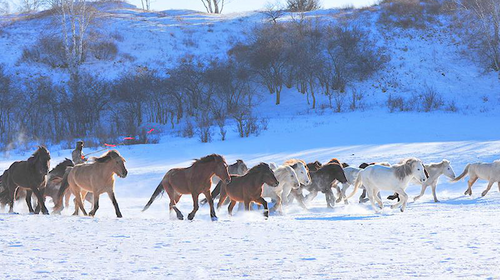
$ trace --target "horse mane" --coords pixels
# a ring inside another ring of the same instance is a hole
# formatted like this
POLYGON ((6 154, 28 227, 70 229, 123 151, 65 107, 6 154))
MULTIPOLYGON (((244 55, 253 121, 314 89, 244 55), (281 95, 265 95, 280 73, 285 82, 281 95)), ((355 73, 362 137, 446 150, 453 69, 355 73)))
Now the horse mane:
POLYGON ((440 167, 444 164, 450 164, 450 161, 445 159, 444 158, 441 162, 437 163, 431 163, 427 165, 429 168, 440 167))
POLYGON ((50 154, 48 150, 43 146, 39 146, 37 150, 28 158, 27 162, 31 164, 33 164, 37 158, 44 155, 48 156, 50 160, 50 154))
POLYGON ((100 157, 98 157, 94 158, 94 161, 100 163, 105 163, 114 158, 118 158, 117 157, 125 161, 123 157, 120 155, 118 151, 114 150, 110 150, 105 153, 100 157))
POLYGON ((50 171, 49 174, 57 173, 58 174, 64 174, 65 171, 68 166, 74 166, 73 162, 70 160, 66 158, 65 159, 65 160, 57 165, 57 166, 50 171), (72 164, 69 164, 70 163, 72 164))
POLYGON ((252 168, 248 170, 246 174, 250 174, 260 172, 262 168, 266 168, 271 169, 267 163, 262 162, 257 165, 253 166, 252 168))
POLYGON ((401 180, 408 176, 412 173, 412 168, 415 163, 419 161, 417 158, 408 158, 403 160, 399 163, 392 166, 393 169, 397 178, 401 180))
POLYGON ((207 163, 220 160, 221 161, 225 161, 223 157, 224 156, 222 156, 218 154, 211 154, 204 157, 198 159, 194 159, 192 166, 197 165, 195 164, 207 163))

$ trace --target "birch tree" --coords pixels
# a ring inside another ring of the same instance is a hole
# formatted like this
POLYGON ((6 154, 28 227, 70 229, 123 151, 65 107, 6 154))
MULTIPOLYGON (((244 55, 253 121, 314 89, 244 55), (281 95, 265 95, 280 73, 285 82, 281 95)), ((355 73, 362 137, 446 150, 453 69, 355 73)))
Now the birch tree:
POLYGON ((222 13, 225 4, 225 0, 201 0, 208 14, 209 13, 213 13, 218 14, 222 13))

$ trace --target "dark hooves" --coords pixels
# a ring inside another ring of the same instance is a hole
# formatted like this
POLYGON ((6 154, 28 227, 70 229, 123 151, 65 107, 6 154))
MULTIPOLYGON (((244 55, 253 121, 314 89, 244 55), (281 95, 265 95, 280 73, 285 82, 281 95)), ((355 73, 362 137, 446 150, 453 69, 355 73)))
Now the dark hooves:
POLYGON ((190 214, 188 216, 188 220, 193 220, 194 219, 194 215, 190 214))
POLYGON ((218 217, 214 217, 216 216, 212 217, 211 216, 211 221, 218 221, 218 217))

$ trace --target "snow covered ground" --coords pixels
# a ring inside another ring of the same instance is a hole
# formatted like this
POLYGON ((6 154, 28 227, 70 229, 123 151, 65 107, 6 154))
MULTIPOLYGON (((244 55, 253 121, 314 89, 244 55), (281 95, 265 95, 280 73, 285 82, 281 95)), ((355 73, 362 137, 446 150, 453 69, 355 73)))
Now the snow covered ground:
MULTIPOLYGON (((188 166, 190 159, 214 152, 224 154, 229 163, 240 157, 250 165, 263 161, 281 162, 291 157, 324 161, 334 157, 355 165, 365 161, 383 161, 396 162, 407 156, 417 156, 429 163, 448 158, 458 175, 467 162, 498 160, 500 151, 499 130, 487 127, 498 127, 498 115, 486 114, 475 116, 442 113, 428 114, 382 114, 375 111, 340 115, 325 122, 311 117, 286 121, 282 119, 271 120, 267 131, 260 136, 247 139, 230 138, 227 142, 216 141, 210 144, 199 144, 196 139, 163 138, 161 144, 121 147, 120 151, 127 160, 129 175, 126 179, 117 179, 116 190, 124 219, 115 218, 112 206, 105 194, 96 218, 70 216, 72 210, 66 209, 62 216, 36 216, 28 214, 24 202, 15 205, 19 215, 0 214, 0 277, 4 279, 86 278, 143 279, 147 277, 181 279, 247 278, 252 279, 293 279, 379 278, 386 279, 418 277, 437 279, 450 278, 500 278, 498 254, 499 247, 497 214, 500 210, 500 195, 496 187, 483 199, 479 194, 485 187, 485 182, 477 182, 472 197, 464 196, 465 182, 453 184, 442 178, 438 187, 439 203, 433 203, 430 191, 419 201, 410 204, 404 213, 388 208, 392 202, 385 200, 386 208, 378 215, 369 204, 359 205, 354 198, 349 205, 339 204, 332 210, 326 208, 324 196, 318 196, 306 212, 296 205, 286 208, 284 216, 273 215, 266 221, 259 210, 248 213, 239 212, 231 218, 224 207, 218 212, 219 222, 210 222, 208 206, 201 207, 193 222, 172 220, 168 213, 166 196, 157 200, 146 213, 140 211, 166 171, 173 166, 188 166)), ((24 158, 28 155, 11 154, 9 158, 0 158, 0 169, 6 168, 13 160, 24 158)), ((182 197, 179 209, 186 214, 192 210, 191 197, 182 197)), ((69 150, 53 151, 53 165, 69 155, 69 150)), ((408 191, 412 197, 418 194, 419 186, 411 186, 408 191)))

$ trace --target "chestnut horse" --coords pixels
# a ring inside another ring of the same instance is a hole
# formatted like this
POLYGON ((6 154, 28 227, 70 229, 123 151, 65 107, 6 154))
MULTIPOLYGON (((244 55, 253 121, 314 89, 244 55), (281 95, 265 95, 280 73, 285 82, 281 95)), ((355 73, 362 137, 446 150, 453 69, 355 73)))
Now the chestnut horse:
POLYGON ((212 177, 215 175, 228 184, 231 180, 228 170, 228 166, 224 158, 220 155, 212 154, 196 160, 190 167, 184 168, 173 168, 166 173, 159 185, 148 202, 145 206, 142 211, 146 211, 161 192, 161 185, 169 196, 170 200, 169 209, 175 211, 178 219, 182 221, 184 217, 176 206, 182 195, 187 194, 192 195, 193 203, 193 211, 188 215, 188 219, 192 220, 199 208, 198 197, 202 193, 206 196, 210 206, 210 214, 213 221, 217 220, 212 197, 210 191, 212 183, 212 177))
POLYGON ((267 201, 262 196, 264 183, 272 187, 277 187, 279 183, 269 165, 265 163, 261 163, 251 168, 244 176, 235 175, 231 175, 231 183, 226 183, 220 182, 219 184, 221 189, 220 198, 217 207, 219 209, 229 195, 231 201, 228 208, 229 215, 232 215, 232 211, 237 201, 238 202, 243 202, 245 206, 245 210, 250 210, 250 203, 253 202, 264 206, 264 217, 269 217, 269 211, 267 201))

